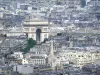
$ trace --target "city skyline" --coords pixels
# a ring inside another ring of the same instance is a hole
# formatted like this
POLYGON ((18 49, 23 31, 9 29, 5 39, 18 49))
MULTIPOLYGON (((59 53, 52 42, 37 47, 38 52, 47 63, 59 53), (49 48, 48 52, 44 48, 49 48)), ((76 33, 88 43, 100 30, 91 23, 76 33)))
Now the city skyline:
POLYGON ((0 75, 100 75, 100 0, 0 0, 0 75))

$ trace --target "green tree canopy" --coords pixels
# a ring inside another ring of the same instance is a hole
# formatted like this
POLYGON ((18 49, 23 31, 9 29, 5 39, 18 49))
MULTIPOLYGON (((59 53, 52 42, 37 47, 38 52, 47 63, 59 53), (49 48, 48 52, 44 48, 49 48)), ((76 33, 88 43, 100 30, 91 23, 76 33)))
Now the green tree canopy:
POLYGON ((27 47, 25 49, 21 50, 25 53, 29 52, 30 48, 34 47, 34 44, 35 46, 37 42, 31 38, 29 38, 28 41, 27 47))

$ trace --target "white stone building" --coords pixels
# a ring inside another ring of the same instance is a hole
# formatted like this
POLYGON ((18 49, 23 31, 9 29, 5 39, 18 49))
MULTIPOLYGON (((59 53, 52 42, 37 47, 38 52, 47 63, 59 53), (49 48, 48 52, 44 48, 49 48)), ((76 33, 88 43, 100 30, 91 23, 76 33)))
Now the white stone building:
POLYGON ((16 72, 26 75, 32 74, 33 72, 33 67, 26 65, 16 65, 13 67, 13 71, 16 72))
POLYGON ((40 19, 36 19, 32 20, 26 21, 24 23, 24 32, 28 34, 28 38, 32 38, 38 42, 40 42, 44 41, 44 39, 49 37, 49 25, 48 21, 38 20, 40 19))
POLYGON ((23 59, 23 52, 13 52, 15 53, 10 56, 12 56, 19 59, 23 59))
POLYGON ((37 54, 31 53, 27 53, 26 56, 27 61, 28 59, 28 64, 35 66, 38 65, 36 66, 41 65, 46 65, 47 63, 47 55, 45 54, 37 54))
POLYGON ((31 56, 28 62, 30 64, 35 65, 33 66, 38 65, 46 65, 46 58, 42 56, 33 56, 32 58, 31 56))
POLYGON ((16 61, 21 64, 28 64, 28 60, 24 57, 23 52, 13 52, 15 53, 11 55, 12 58, 16 58, 12 61, 16 61))
POLYGON ((85 65, 90 63, 94 63, 96 60, 100 60, 100 52, 96 52, 84 51, 77 51, 73 50, 75 51, 71 50, 65 50, 61 52, 60 52, 57 57, 61 58, 59 59, 64 58, 64 60, 69 62, 70 65, 70 62, 72 66, 73 65, 75 67, 80 67, 80 68, 85 65))

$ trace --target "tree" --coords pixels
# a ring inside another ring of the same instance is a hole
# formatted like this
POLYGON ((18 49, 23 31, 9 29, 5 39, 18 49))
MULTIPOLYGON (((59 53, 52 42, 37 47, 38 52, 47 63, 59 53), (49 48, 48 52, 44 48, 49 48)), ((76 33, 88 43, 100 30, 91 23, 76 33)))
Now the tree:
POLYGON ((25 54, 26 53, 29 52, 30 48, 33 48, 36 44, 37 42, 31 38, 29 38, 28 41, 27 47, 22 50, 25 54))
POLYGON ((31 38, 29 38, 28 43, 28 47, 30 48, 34 47, 34 46, 36 43, 36 41, 31 38))

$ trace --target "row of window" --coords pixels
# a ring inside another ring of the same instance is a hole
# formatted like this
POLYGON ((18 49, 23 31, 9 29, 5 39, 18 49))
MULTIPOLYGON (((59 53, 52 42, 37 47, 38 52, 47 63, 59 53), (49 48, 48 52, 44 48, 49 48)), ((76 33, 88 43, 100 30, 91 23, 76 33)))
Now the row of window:
POLYGON ((39 60, 34 60, 30 61, 30 63, 39 64, 45 64, 45 60, 41 59, 39 60))
MULTIPOLYGON (((86 58, 96 57, 96 56, 93 56, 93 55, 78 55, 76 54, 76 55, 74 55, 72 54, 72 55, 66 55, 66 56, 62 56, 67 58, 67 57, 86 57, 86 58)), ((98 57, 98 56, 97 57, 98 57)))
MULTIPOLYGON (((43 28, 43 31, 48 31, 48 28, 43 28)), ((36 29, 35 28, 31 28, 31 31, 36 31, 36 29)), ((24 28, 25 31, 29 31, 29 28, 24 28)))

